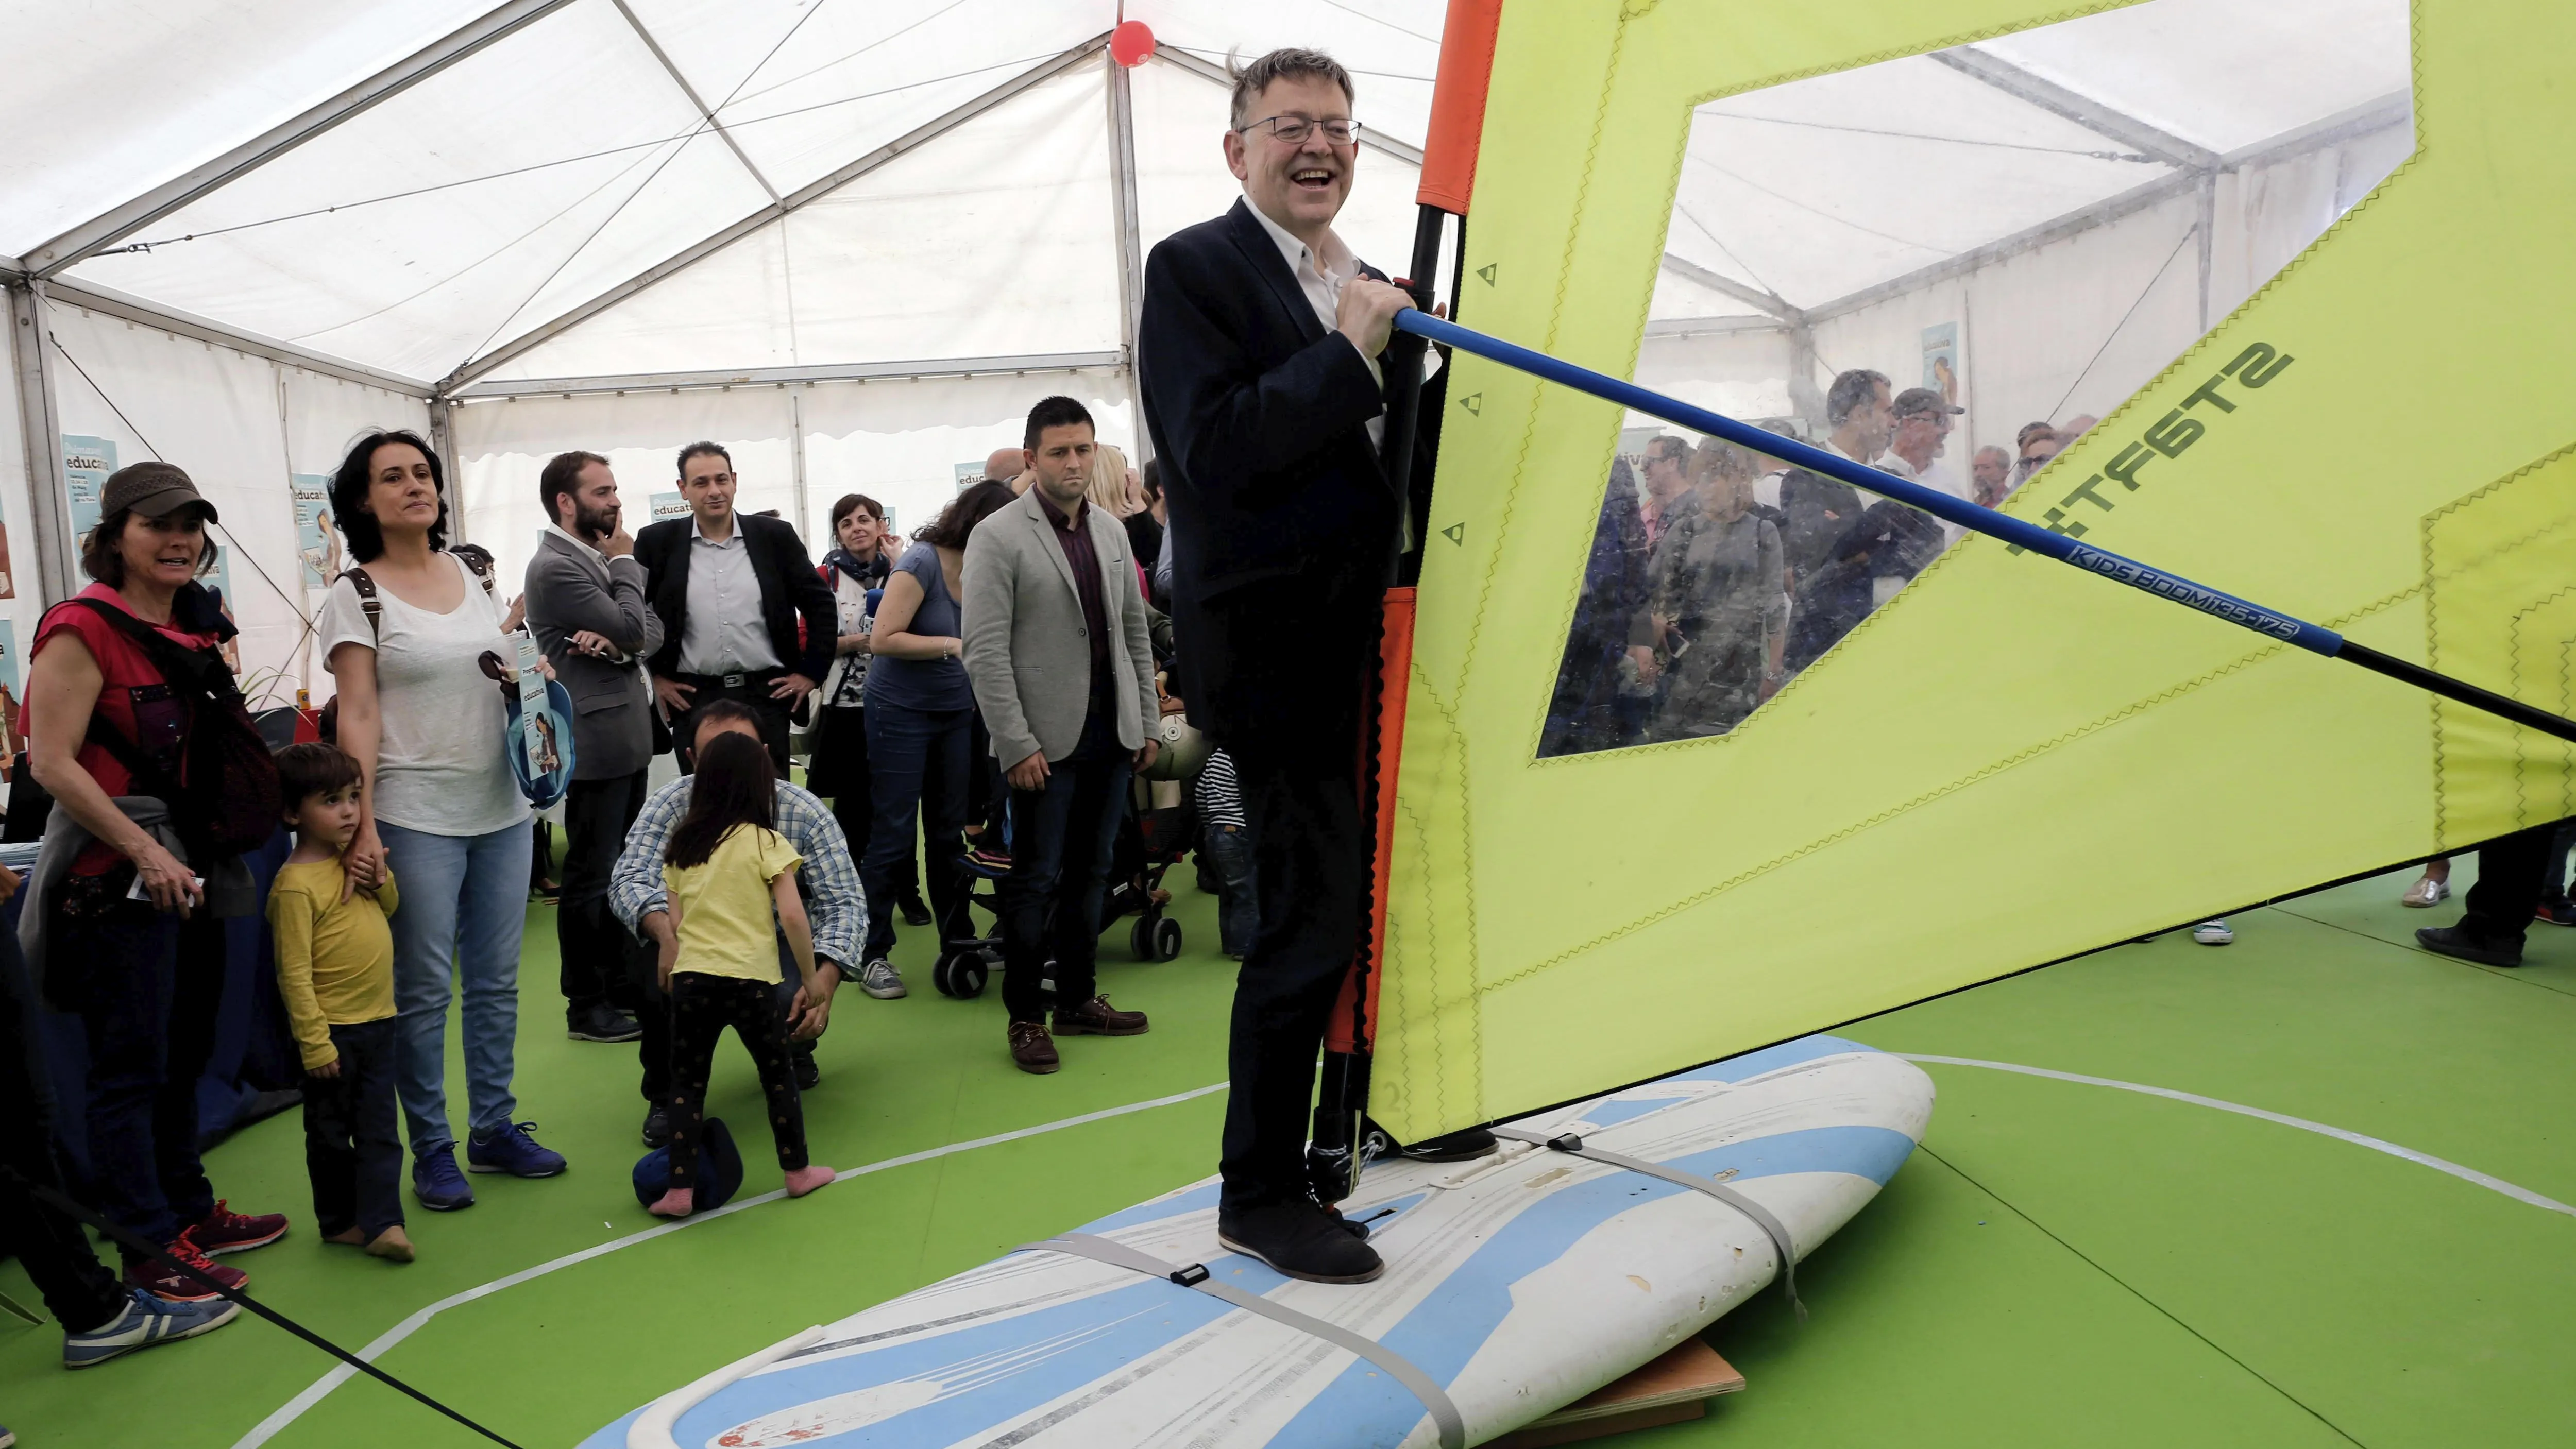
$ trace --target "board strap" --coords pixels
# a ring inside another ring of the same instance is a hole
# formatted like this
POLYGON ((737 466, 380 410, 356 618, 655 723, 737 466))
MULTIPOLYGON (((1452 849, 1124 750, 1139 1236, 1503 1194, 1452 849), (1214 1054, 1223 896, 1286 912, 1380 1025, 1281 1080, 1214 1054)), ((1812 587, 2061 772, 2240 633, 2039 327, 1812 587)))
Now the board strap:
POLYGON ((1794 1276, 1797 1254, 1794 1238, 1784 1224, 1760 1204, 1714 1179, 1626 1155, 1591 1147, 1578 1135, 1567 1133, 1552 1137, 1530 1131, 1498 1125, 1489 1128, 1495 1137, 1538 1145, 1560 1152, 1647 1175, 1699 1192, 1736 1209, 1761 1227, 1773 1242, 1780 1261, 1784 1290, 1799 1322, 1806 1322, 1807 1313, 1795 1290, 1794 1276))
POLYGON ((1444 1390, 1416 1365, 1372 1339, 1268 1299, 1213 1280, 1204 1265, 1175 1266, 1139 1250, 1098 1235, 1073 1233, 1019 1246, 1012 1251, 1040 1251, 1061 1253, 1166 1279, 1323 1340, 1371 1362, 1397 1380, 1423 1404, 1434 1423, 1442 1449, 1465 1449, 1467 1441, 1462 1416, 1444 1390))

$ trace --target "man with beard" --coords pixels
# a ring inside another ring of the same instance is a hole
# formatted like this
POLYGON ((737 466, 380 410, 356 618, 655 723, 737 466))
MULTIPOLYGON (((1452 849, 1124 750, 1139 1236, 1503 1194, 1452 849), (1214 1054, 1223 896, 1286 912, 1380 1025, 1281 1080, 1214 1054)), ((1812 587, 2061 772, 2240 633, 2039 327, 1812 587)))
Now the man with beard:
POLYGON ((568 1031, 576 1041, 617 1042, 637 1039, 639 1026, 611 1003, 632 978, 618 967, 636 948, 632 938, 610 915, 607 899, 610 872, 627 831, 644 803, 652 752, 650 698, 637 662, 660 647, 665 630, 645 595, 646 576, 623 524, 617 484, 605 458, 578 450, 557 455, 540 472, 541 503, 551 517, 525 574, 526 621, 574 703, 574 779, 563 806, 568 839, 557 918, 562 989, 567 1001, 568 1031))

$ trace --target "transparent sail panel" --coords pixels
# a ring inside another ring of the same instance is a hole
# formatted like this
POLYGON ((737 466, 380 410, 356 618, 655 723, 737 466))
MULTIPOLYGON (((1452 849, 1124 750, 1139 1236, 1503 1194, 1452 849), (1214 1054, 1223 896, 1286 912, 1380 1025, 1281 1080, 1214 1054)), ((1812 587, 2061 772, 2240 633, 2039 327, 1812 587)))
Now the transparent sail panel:
MULTIPOLYGON (((2154 0, 2117 11, 1714 101, 1695 112, 1635 381, 1989 507, 2035 489, 2014 511, 2070 529, 2082 526, 2081 479, 2055 478, 2048 462, 2276 274, 2393 170, 2413 148, 2406 0, 2154 0)), ((1613 461, 1540 753, 1554 755, 1724 735, 1911 581, 1962 532, 1856 487, 1632 413, 1613 461)))

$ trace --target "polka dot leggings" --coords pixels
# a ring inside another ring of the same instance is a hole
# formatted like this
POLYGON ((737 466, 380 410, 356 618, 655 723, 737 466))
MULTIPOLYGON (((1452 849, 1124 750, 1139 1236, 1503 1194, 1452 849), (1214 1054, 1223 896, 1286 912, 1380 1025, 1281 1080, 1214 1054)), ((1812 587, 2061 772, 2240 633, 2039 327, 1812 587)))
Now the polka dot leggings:
POLYGON ((671 993, 670 1183, 675 1187, 692 1185, 714 1050, 726 1026, 731 1026, 753 1059, 767 1102, 770 1124, 781 1168, 790 1172, 809 1165, 799 1094, 790 1065, 786 1030, 771 982, 682 971, 673 975, 671 993))

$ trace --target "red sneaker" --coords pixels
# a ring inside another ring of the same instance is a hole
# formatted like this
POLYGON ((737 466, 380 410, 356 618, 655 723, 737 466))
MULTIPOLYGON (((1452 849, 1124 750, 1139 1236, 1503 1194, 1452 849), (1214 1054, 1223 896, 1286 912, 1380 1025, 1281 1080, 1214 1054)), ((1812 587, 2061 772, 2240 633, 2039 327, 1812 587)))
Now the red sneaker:
MULTIPOLYGON (((221 1296, 195 1276, 169 1269, 154 1261, 138 1261, 126 1267, 126 1283, 165 1300, 177 1302, 201 1302, 221 1296)), ((206 1257, 186 1230, 164 1248, 166 1255, 230 1290, 237 1291, 245 1287, 249 1278, 240 1270, 219 1264, 206 1257)))
POLYGON ((289 1221, 286 1215, 277 1213, 246 1215, 228 1211, 228 1200, 220 1199, 206 1219, 188 1230, 189 1235, 202 1253, 213 1255, 256 1249, 277 1241, 288 1233, 289 1221))

